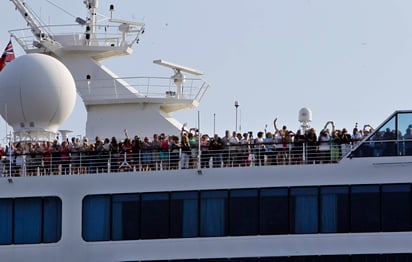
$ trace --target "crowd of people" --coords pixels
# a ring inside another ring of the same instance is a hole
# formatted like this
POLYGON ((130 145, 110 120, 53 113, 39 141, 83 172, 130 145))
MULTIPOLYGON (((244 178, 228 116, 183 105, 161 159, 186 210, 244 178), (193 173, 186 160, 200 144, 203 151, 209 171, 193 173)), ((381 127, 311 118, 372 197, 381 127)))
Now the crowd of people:
POLYGON ((102 139, 97 136, 92 143, 86 138, 74 137, 61 142, 57 140, 41 142, 18 142, 6 147, 0 147, 1 164, 3 172, 12 171, 15 176, 23 172, 27 175, 101 173, 106 172, 164 170, 173 169, 230 167, 260 165, 275 165, 312 163, 331 163, 336 162, 354 146, 371 132, 373 128, 366 124, 361 131, 356 125, 351 135, 346 128, 338 131, 332 121, 328 122, 318 135, 313 127, 304 132, 299 129, 295 132, 288 130, 286 125, 279 129, 275 118, 274 123, 274 132, 266 130, 258 132, 255 138, 252 132, 243 133, 226 131, 224 136, 200 134, 196 128, 187 129, 183 126, 180 136, 168 135, 164 133, 142 138, 137 135, 131 138, 125 132, 125 138, 120 142, 116 137, 102 139))

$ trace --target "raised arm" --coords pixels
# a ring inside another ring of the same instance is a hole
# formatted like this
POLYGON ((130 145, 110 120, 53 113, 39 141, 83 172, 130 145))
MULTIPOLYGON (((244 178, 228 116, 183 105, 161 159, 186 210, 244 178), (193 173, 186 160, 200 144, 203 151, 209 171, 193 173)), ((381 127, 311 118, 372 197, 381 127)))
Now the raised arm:
POLYGON ((328 121, 325 125, 323 129, 324 130, 326 130, 329 125, 331 125, 331 129, 332 133, 334 132, 335 128, 334 122, 332 121, 328 121))
POLYGON ((374 131, 374 129, 371 125, 367 124, 365 124, 363 128, 363 132, 368 131, 365 129, 369 127, 369 131, 370 133, 374 131))
POLYGON ((278 129, 277 124, 277 118, 275 118, 273 124, 274 122, 274 128, 276 133, 279 133, 280 130, 278 129))

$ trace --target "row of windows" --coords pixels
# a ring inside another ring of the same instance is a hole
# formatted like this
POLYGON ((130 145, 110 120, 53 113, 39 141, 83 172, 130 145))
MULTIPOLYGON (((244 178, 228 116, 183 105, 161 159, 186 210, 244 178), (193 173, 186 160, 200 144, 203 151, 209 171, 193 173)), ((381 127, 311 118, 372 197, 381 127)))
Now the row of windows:
POLYGON ((30 198, 0 199, 0 245, 17 244, 51 243, 56 242, 61 238, 62 218, 62 204, 60 199, 56 197, 32 197, 30 198))
MULTIPOLYGON (((220 259, 202 259, 180 260, 163 260, 149 261, 152 262, 412 262, 412 254, 366 254, 368 255, 362 254, 364 255, 336 255, 314 256, 306 256, 284 257, 275 257, 253 258, 242 258, 220 259)), ((141 261, 144 262, 149 262, 147 261, 141 261)))
POLYGON ((365 185, 248 189, 146 193, 103 195, 90 195, 83 199, 83 238, 87 241, 129 240, 146 239, 234 236, 257 235, 301 234, 328 233, 412 231, 411 184, 387 184, 385 185, 365 185))

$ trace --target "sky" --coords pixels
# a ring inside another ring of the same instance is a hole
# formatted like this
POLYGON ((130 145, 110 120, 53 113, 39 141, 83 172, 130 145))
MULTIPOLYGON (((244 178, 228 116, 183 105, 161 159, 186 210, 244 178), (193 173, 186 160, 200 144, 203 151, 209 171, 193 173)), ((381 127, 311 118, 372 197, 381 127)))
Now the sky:
MULTIPOLYGON (((337 128, 353 128, 355 123, 379 126, 393 111, 411 109, 412 81, 412 1, 408 0, 259 0, 255 1, 237 0, 170 0, 101 0, 99 12, 107 16, 110 3, 115 5, 114 17, 146 23, 145 32, 131 56, 110 59, 102 62, 119 76, 171 76, 172 70, 153 64, 153 60, 162 59, 203 71, 202 78, 212 84, 197 109, 174 113, 175 118, 191 127, 197 126, 199 114, 202 133, 212 134, 214 129, 223 136, 225 130, 236 130, 236 110, 234 104, 238 101, 238 129, 242 132, 252 131, 273 130, 273 119, 278 118, 278 126, 286 125, 291 130, 299 129, 298 112, 304 106, 312 111, 312 126, 319 132, 328 120, 332 120, 337 128)), ((83 18, 86 14, 82 0, 25 0, 46 24, 73 23, 74 18, 69 13, 83 18), (56 5, 66 10, 62 12, 56 5)), ((10 1, 0 0, 0 50, 5 47, 9 39, 8 30, 27 27, 25 23, 10 1)), ((75 135, 85 133, 86 111, 79 98, 74 111, 60 129, 71 129, 75 135)), ((0 125, 0 138, 6 136, 4 120, 0 125)), ((23 51, 14 43, 16 56, 23 55, 23 51)))

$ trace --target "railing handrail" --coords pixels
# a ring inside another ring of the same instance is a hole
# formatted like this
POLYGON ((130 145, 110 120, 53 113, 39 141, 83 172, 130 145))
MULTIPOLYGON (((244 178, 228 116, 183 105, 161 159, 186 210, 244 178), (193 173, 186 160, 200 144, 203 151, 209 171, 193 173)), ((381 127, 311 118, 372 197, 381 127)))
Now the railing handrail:
MULTIPOLYGON (((275 142, 256 144, 252 143, 232 145, 223 145, 218 149, 203 145, 200 146, 200 154, 198 154, 198 145, 194 145, 190 148, 184 149, 177 145, 166 149, 156 148, 142 148, 133 152, 128 150, 104 151, 87 151, 83 150, 71 151, 27 152, 19 154, 6 154, 1 156, 1 173, 6 176, 47 175, 99 173, 110 173, 126 171, 156 171, 174 169, 197 169, 206 168, 239 167, 282 165, 332 164, 338 163, 342 158, 353 149, 352 144, 346 144, 338 145, 330 143, 328 148, 322 148, 318 145, 309 146, 304 142, 300 147, 292 143, 283 144, 281 148, 277 147, 275 142)), ((406 143, 412 143, 412 139, 405 140, 378 140, 384 145, 400 144, 404 150, 406 143)), ((363 141, 363 145, 373 145, 373 141, 363 141)), ((396 156, 406 155, 401 152, 396 152, 396 156)), ((378 151, 376 156, 382 156, 378 151)))
MULTIPOLYGON (((94 34, 94 38, 88 40, 87 45, 92 46, 106 46, 114 44, 116 46, 121 46, 128 45, 136 40, 136 36, 142 33, 142 29, 125 32, 119 31, 119 25, 108 24, 100 24, 95 26, 94 34)), ((63 36, 71 37, 71 43, 66 43, 66 46, 75 46, 84 45, 86 38, 86 32, 85 27, 78 24, 56 24, 50 25, 39 26, 39 29, 49 33, 52 39, 59 38, 63 36), (62 30, 68 29, 70 30, 54 33, 55 29, 62 30)), ((38 39, 33 34, 31 28, 27 27, 17 29, 9 30, 9 32, 22 46, 26 50, 36 48, 32 43, 38 39)))
MULTIPOLYGON (((207 90, 209 86, 208 82, 200 78, 186 78, 182 90, 182 96, 178 97, 177 94, 177 89, 170 77, 152 76, 128 76, 126 77, 116 77, 112 79, 93 79, 94 84, 98 85, 100 90, 107 88, 108 91, 115 89, 120 80, 124 86, 125 85, 137 91, 135 93, 119 94, 119 93, 108 95, 100 95, 100 99, 104 96, 104 98, 123 99, 129 99, 138 97, 143 98, 171 98, 179 100, 186 99, 200 101, 207 90)), ((89 94, 94 99, 99 96, 91 89, 82 93, 89 94)), ((83 89, 87 89, 88 84, 79 84, 78 88, 83 89)), ((77 79, 76 82, 86 83, 89 80, 81 79, 77 79)), ((84 99, 88 97, 87 96, 82 98, 84 99)))
POLYGON ((195 147, 185 152, 181 147, 169 148, 167 150, 157 149, 141 149, 137 152, 129 153, 122 151, 114 151, 90 152, 86 151, 68 152, 34 152, 1 156, 3 175, 8 176, 49 175, 99 173, 109 173, 127 171, 156 171, 173 169, 200 168, 218 168, 227 166, 236 167, 259 166, 267 165, 306 164, 310 163, 304 160, 304 155, 302 150, 300 153, 291 147, 287 152, 288 156, 283 156, 284 152, 279 152, 279 157, 288 157, 288 159, 279 159, 278 163, 272 163, 271 155, 263 150, 246 145, 235 145, 217 150, 209 149, 206 150, 202 149, 199 158, 195 147), (188 157, 194 162, 201 158, 201 163, 189 164, 188 157), (295 159, 296 155, 300 155, 301 159, 295 159), (60 158, 62 153, 67 159, 60 158), (246 151, 238 150, 247 147, 246 151), (12 161, 10 166, 10 156, 12 161))

